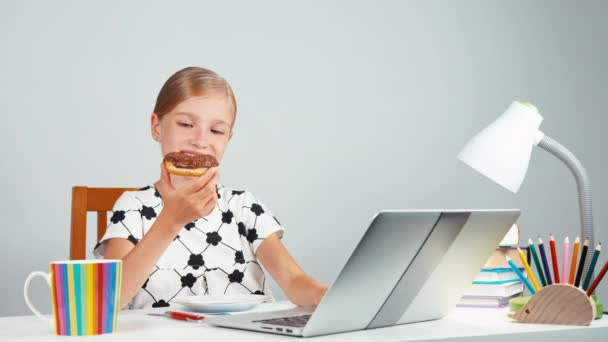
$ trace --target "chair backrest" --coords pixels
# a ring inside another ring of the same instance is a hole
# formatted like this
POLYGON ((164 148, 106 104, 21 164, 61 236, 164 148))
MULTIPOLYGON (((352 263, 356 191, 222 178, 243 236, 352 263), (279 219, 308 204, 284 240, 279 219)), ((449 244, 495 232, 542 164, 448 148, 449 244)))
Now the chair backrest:
POLYGON ((137 188, 94 188, 83 186, 74 186, 72 189, 71 230, 70 239, 70 260, 86 259, 86 234, 87 212, 97 212, 97 241, 103 237, 107 226, 107 212, 111 211, 117 199, 121 196, 124 191, 133 190, 137 188))

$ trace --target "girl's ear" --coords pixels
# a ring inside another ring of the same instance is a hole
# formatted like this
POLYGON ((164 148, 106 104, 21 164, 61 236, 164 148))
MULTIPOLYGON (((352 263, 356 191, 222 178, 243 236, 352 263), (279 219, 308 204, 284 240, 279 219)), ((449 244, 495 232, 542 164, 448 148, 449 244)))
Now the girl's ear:
POLYGON ((161 130, 160 127, 160 120, 159 116, 155 113, 152 113, 151 118, 151 132, 152 136, 155 141, 160 141, 161 130))

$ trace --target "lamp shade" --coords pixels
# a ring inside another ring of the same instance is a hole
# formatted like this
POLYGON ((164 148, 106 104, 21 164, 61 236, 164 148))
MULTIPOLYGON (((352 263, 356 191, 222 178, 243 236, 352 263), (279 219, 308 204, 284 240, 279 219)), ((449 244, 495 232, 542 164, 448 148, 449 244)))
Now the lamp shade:
POLYGON ((458 155, 459 159, 488 178, 515 193, 518 191, 527 171, 532 149, 543 138, 543 133, 538 130, 543 118, 533 105, 516 101, 497 119, 467 142, 458 155))

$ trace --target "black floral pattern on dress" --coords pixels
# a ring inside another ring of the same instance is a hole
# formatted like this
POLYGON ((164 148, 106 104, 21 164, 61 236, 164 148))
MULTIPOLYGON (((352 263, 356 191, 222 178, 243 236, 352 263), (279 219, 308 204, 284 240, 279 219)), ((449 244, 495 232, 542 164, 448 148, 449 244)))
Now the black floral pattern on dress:
POLYGON ((226 212, 222 212, 222 222, 228 224, 230 224, 232 221, 232 219, 234 216, 233 212, 228 209, 226 212))
POLYGON ((144 205, 140 211, 142 217, 144 217, 149 220, 153 219, 152 218, 157 216, 156 212, 155 212, 154 208, 150 207, 148 207, 144 205))
POLYGON ((218 244, 222 239, 222 237, 216 232, 211 232, 206 234, 207 236, 206 242, 214 246, 217 246, 218 244))
POLYGON ((197 278, 192 275, 192 273, 187 273, 186 275, 181 277, 181 283, 182 287, 187 287, 192 288, 197 279, 197 278))
POLYGON ((129 235, 128 237, 128 241, 132 242, 136 246, 139 241, 139 239, 135 238, 133 235, 129 235))
POLYGON ((163 299, 161 299, 152 304, 152 306, 153 308, 168 307, 171 305, 163 299))
POLYGON ((124 220, 125 218, 125 211, 119 210, 114 212, 110 220, 112 223, 116 224, 124 220))
POLYGON ((231 274, 228 275, 229 281, 233 283, 241 283, 243 279, 244 275, 244 273, 243 273, 238 270, 234 270, 231 274))
POLYGON ((244 256, 242 251, 236 251, 235 254, 235 263, 244 264, 245 262, 244 256))
POLYGON ((232 191, 232 195, 240 195, 244 193, 244 191, 234 190, 232 191))
POLYGON ((251 243, 253 243, 258 237, 257 230, 254 228, 249 230, 247 236, 247 240, 251 243))
POLYGON ((259 216, 264 213, 264 210, 259 204, 255 203, 251 205, 251 209, 250 210, 257 216, 259 216))
POLYGON ((189 259, 188 261, 188 265, 192 267, 192 268, 196 270, 200 267, 204 266, 205 264, 202 254, 191 254, 189 259))
POLYGON ((247 235, 247 230, 244 223, 242 222, 240 222, 237 224, 238 228, 238 232, 240 236, 246 237, 247 235))
POLYGON ((187 224, 184 227, 185 229, 189 231, 193 228, 195 227, 195 223, 193 222, 191 222, 187 224))

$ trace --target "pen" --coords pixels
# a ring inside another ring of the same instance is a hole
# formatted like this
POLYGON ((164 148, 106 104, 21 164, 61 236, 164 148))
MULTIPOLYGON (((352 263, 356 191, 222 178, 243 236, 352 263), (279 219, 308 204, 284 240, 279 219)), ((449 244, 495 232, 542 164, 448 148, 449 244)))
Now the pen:
POLYGON ((148 315, 161 316, 169 317, 169 318, 186 321, 190 320, 197 321, 202 320, 206 317, 205 316, 183 312, 173 311, 167 311, 163 313, 148 313, 148 315))
POLYGON ((539 291, 539 287, 534 275, 528 263, 526 258, 523 253, 519 247, 517 247, 517 250, 523 265, 533 286, 535 291, 539 291))
POLYGON ((561 277, 562 283, 568 283, 568 278, 567 280, 568 275, 567 273, 568 269, 569 251, 569 238, 565 237, 563 244, 562 259, 562 270, 561 277))
POLYGON ((587 274, 583 283, 583 290, 586 291, 588 289, 594 269, 601 250, 601 243, 599 243, 594 252, 591 263, 587 272, 587 274))
POLYGON ((550 248, 552 264, 554 277, 554 281, 556 284, 560 283, 560 278, 558 262, 557 255, 556 247, 556 243, 553 234, 550 234, 550 248))
POLYGON ((542 267, 540 263, 538 255, 534 244, 532 240, 533 239, 528 239, 529 246, 529 250, 530 250, 539 276, 543 287, 547 285, 542 267))
POLYGON ((607 260, 604 266, 598 275, 588 289, 586 293, 588 295, 586 296, 591 296, 602 279, 608 270, 608 262, 607 260))
POLYGON ((546 279, 548 285, 552 285, 553 283, 551 276, 551 271, 549 268, 544 246, 542 239, 538 237, 539 244, 538 245, 539 252, 540 252, 546 279))
POLYGON ((523 274, 511 259, 509 256, 505 255, 505 257, 508 263, 512 269, 524 284, 528 290, 533 296, 536 292, 534 288, 523 274))
POLYGON ((580 241, 579 237, 576 237, 574 244, 570 269, 569 283, 573 286, 576 272, 576 266, 578 255, 580 243, 580 241))
POLYGON ((589 241, 585 239, 583 246, 576 275, 575 280, 574 286, 579 288, 580 284, 582 275, 585 261, 587 252, 588 251, 589 241))

